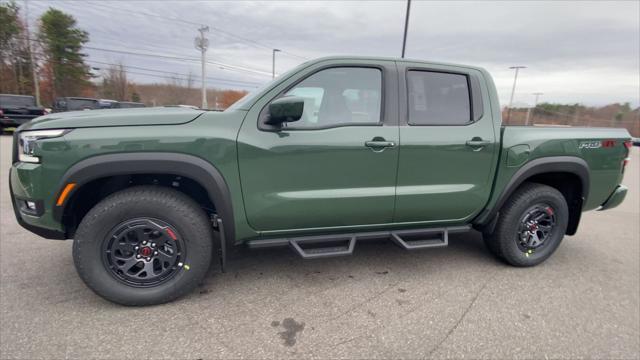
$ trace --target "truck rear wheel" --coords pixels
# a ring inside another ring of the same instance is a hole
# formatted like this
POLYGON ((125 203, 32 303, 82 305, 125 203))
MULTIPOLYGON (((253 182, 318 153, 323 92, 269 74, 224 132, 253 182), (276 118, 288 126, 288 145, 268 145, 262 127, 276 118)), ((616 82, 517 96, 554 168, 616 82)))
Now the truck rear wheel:
POLYGON ((493 233, 485 235, 485 242, 489 250, 498 257, 511 265, 521 267, 532 266, 542 263, 554 253, 564 237, 568 223, 569 212, 565 197, 557 190, 549 186, 535 183, 526 183, 511 196, 500 211, 500 216, 493 233))
POLYGON ((112 194, 93 207, 83 219, 76 233, 73 248, 74 262, 79 276, 94 292, 108 300, 125 305, 148 305, 164 303, 192 291, 204 277, 210 265, 212 252, 212 230, 206 214, 191 198, 173 189, 154 186, 137 186, 112 194))

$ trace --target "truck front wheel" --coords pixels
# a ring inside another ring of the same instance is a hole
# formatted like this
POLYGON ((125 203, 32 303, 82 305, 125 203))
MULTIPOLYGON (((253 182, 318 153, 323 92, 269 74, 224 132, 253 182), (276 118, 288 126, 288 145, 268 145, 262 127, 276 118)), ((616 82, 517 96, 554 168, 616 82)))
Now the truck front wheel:
POLYGON ((100 202, 87 213, 77 230, 73 246, 73 258, 79 276, 94 292, 110 301, 125 305, 149 305, 162 303, 172 300, 193 290, 203 278, 209 268, 212 252, 212 230, 206 214, 191 198, 173 189, 156 186, 137 186, 112 194, 100 202))
POLYGON ((510 197, 500 211, 499 218, 493 234, 485 234, 485 242, 489 250, 499 258, 512 265, 521 267, 532 266, 542 263, 553 254, 561 242, 565 234, 568 223, 569 212, 565 197, 557 190, 549 186, 535 183, 525 183, 510 197))

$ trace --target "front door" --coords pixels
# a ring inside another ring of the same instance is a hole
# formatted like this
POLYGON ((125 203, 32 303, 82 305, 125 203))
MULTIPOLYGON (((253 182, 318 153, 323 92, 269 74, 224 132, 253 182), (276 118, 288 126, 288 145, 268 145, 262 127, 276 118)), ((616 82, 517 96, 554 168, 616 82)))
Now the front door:
POLYGON ((465 223, 482 210, 489 198, 499 150, 497 131, 493 119, 484 74, 478 70, 443 66, 432 66, 426 67, 422 64, 402 65, 400 72, 404 116, 400 128, 401 143, 398 176, 395 222, 465 223))
POLYGON ((266 103, 254 105, 246 117, 238 137, 239 166, 245 209, 249 224, 257 231, 267 231, 313 229, 391 223, 393 215, 398 154, 397 107, 387 105, 397 103, 397 74, 394 62, 382 61, 374 66, 351 63, 327 68, 320 65, 292 80, 290 84, 266 103), (262 122, 270 101, 289 94, 305 98, 303 117, 299 121, 285 124, 275 132, 262 122))

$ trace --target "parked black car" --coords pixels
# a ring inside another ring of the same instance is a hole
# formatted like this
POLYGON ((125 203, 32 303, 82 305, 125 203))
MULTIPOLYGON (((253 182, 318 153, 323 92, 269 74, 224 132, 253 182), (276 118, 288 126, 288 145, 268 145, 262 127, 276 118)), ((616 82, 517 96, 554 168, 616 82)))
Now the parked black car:
POLYGON ((99 105, 101 109, 107 109, 116 108, 118 103, 118 101, 114 100, 104 99, 100 99, 99 101, 99 105))
POLYGON ((53 112, 62 112, 71 111, 88 110, 99 109, 101 108, 99 100, 91 98, 77 97, 62 97, 55 100, 53 107, 53 112))
POLYGON ((105 99, 101 99, 100 98, 99 103, 101 109, 108 109, 129 108, 133 108, 146 107, 146 105, 142 103, 138 102, 132 102, 120 101, 105 99))
POLYGON ((34 96, 22 95, 0 94, 0 131, 4 131, 5 128, 12 127, 17 127, 29 121, 34 118, 45 114, 45 109, 36 105, 34 96))

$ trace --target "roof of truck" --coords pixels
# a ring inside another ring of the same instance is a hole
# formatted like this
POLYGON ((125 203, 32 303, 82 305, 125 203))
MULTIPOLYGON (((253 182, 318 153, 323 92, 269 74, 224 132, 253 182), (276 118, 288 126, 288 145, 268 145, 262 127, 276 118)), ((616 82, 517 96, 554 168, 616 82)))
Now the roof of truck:
POLYGON ((368 61, 366 60, 375 61, 391 61, 407 63, 416 63, 436 65, 447 66, 461 67, 485 71, 482 67, 456 63, 451 63, 435 61, 407 58, 382 57, 372 56, 358 56, 346 55, 342 56, 338 55, 339 56, 330 56, 322 57, 310 60, 306 63, 313 63, 325 61, 357 60, 368 61))

